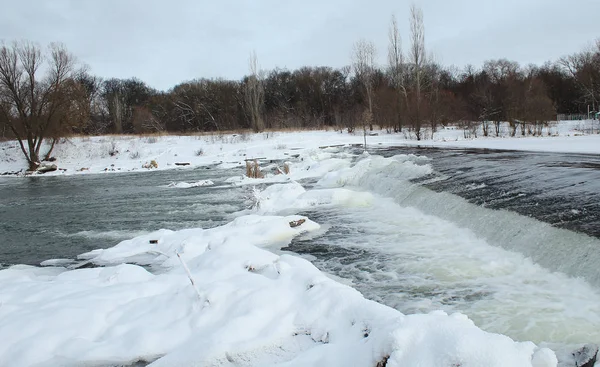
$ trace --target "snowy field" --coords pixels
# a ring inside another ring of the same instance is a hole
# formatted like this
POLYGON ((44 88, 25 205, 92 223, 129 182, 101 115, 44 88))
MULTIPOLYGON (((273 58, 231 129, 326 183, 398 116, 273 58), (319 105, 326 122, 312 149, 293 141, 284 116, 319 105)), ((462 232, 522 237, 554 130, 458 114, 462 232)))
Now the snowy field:
MULTIPOLYGON (((324 146, 363 144, 362 131, 351 134, 332 131, 288 132, 274 132, 255 134, 238 134, 194 136, 151 136, 147 137, 121 136, 110 136, 75 138, 68 139, 55 147, 53 152, 58 170, 45 175, 61 175, 137 171, 156 169, 188 168, 200 165, 219 165, 223 167, 236 167, 246 159, 261 158, 272 160, 284 160, 291 156, 324 146), (142 168, 150 165, 154 160, 159 168, 142 168), (177 163, 190 164, 178 167, 177 163)), ((564 121, 544 129, 544 137, 508 137, 508 126, 503 126, 500 137, 486 137, 479 131, 477 137, 466 139, 463 130, 456 127, 442 128, 433 135, 433 139, 418 141, 406 138, 405 134, 388 134, 384 131, 375 131, 376 136, 367 136, 368 148, 403 145, 451 148, 473 148, 578 153, 600 154, 600 135, 588 133, 597 132, 600 125, 597 120, 583 121, 564 121)), ((25 171, 27 165, 19 146, 15 141, 0 143, 0 173, 25 171)), ((426 132, 424 136, 430 136, 431 132, 426 132)))
MULTIPOLYGON (((347 187, 360 181, 365 170, 402 172, 406 179, 430 173, 430 165, 414 165, 414 157, 400 156, 386 159, 374 156, 346 157, 338 149, 321 147, 362 143, 362 136, 329 131, 193 137, 101 137, 72 139, 54 148, 59 170, 48 175, 61 175, 150 170, 141 166, 156 160, 159 169, 215 165, 221 168, 243 167, 245 159, 289 161, 290 174, 277 174, 264 163, 265 179, 248 179, 232 173, 231 185, 275 184, 254 193, 255 207, 239 213, 229 224, 209 229, 161 230, 126 240, 113 247, 81 254, 78 260, 101 267, 70 270, 68 260, 51 260, 38 267, 16 265, 0 272, 0 366, 114 366, 146 361, 155 366, 442 366, 447 367, 502 366, 553 367, 559 365, 554 351, 527 341, 515 341, 506 336, 481 330, 465 314, 437 312, 405 315, 392 308, 366 299, 357 291, 318 270, 308 260, 279 250, 296 238, 308 240, 328 229, 305 216, 272 214, 282 209, 293 211, 319 206, 365 207, 375 200, 372 193, 351 191, 347 187), (309 177, 318 179, 318 189, 308 191, 295 181, 309 177), (354 166, 350 158, 360 159, 354 166)), ((558 137, 462 139, 462 130, 446 129, 434 135, 434 140, 418 142, 383 133, 368 137, 369 146, 419 145, 600 153, 600 135, 581 135, 570 122, 555 127, 558 137)), ((0 172, 18 171, 25 165, 13 142, 0 145, 0 172)), ((504 271, 496 259, 481 259, 476 248, 467 248, 465 260, 473 269, 485 267, 491 276, 504 271)), ((174 182, 173 188, 189 189, 213 185, 210 181, 174 182)), ((588 293, 594 293, 584 282, 567 280, 561 283, 588 293)), ((559 355, 563 366, 576 366, 572 355, 559 355)), ((456 233, 453 226, 445 222, 441 236, 456 233)), ((525 271, 542 273, 537 266, 523 262, 525 271)))

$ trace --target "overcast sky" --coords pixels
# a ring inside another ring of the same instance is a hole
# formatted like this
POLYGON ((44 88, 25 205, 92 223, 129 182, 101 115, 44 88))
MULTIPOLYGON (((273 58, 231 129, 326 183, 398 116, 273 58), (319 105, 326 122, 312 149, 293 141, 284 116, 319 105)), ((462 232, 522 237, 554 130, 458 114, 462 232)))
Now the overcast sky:
MULTIPOLYGON (((387 56, 387 33, 392 13, 397 16, 406 51, 408 44, 408 21, 410 1, 395 0, 165 0, 0 0, 0 39, 7 41, 26 39, 44 45, 59 40, 96 74, 105 77, 138 77, 154 88, 166 90, 183 81, 201 77, 241 78, 247 71, 247 59, 252 50, 256 50, 261 68, 270 69, 276 67, 293 69, 303 65, 340 67, 349 64, 352 43, 362 38, 372 41, 377 45, 378 63, 385 64, 387 56)), ((423 9, 428 51, 442 64, 462 67, 469 63, 479 67, 486 59, 506 58, 525 64, 540 64, 580 50, 600 36, 600 0, 423 0, 414 2, 423 9)))

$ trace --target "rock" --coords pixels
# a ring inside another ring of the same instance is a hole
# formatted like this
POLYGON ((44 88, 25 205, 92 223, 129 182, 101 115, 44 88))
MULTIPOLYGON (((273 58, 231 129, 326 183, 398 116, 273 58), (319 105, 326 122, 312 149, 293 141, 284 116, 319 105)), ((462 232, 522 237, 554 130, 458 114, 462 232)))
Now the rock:
POLYGON ((187 162, 186 162, 176 162, 175 165, 178 166, 187 166, 191 164, 187 162))
POLYGON ((598 345, 592 344, 586 344, 581 348, 573 352, 572 352, 575 362, 575 367, 593 367, 596 362, 599 348, 598 345))
POLYGON ((299 219, 301 220, 293 221, 289 222, 290 227, 293 228, 297 227, 303 224, 307 220, 303 219, 299 219))
POLYGON ((0 175, 4 176, 9 175, 18 175, 22 173, 22 170, 18 170, 20 171, 15 171, 11 172, 9 171, 1 173, 0 175))
POLYGON ((598 345, 594 344, 586 344, 575 351, 569 352, 565 350, 557 351, 555 356, 558 357, 558 367, 594 367, 597 360, 597 356, 599 349, 598 345))
POLYGON ((54 164, 47 165, 43 164, 38 167, 37 172, 42 173, 42 174, 45 173, 55 171, 58 169, 56 165, 54 164))
POLYGON ((149 240, 149 243, 152 244, 157 244, 158 242, 158 240, 149 240))
POLYGON ((387 363, 390 357, 389 355, 386 355, 383 359, 376 364, 376 367, 386 367, 387 365, 387 363))

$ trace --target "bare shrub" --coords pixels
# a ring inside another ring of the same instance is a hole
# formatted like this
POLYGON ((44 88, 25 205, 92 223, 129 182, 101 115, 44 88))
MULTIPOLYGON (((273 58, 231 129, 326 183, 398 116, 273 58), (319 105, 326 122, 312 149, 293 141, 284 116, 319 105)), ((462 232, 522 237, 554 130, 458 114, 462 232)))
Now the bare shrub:
POLYGON ((287 148, 288 147, 284 144, 278 144, 276 147, 277 150, 283 150, 287 148))
POLYGON ((204 150, 201 148, 199 148, 199 149, 195 151, 195 155, 197 156, 201 156, 204 155, 204 150))
POLYGON ((157 142, 159 140, 155 137, 153 136, 149 136, 151 137, 146 138, 146 143, 151 144, 153 144, 157 142))
POLYGON ((257 160, 252 161, 246 161, 246 176, 250 178, 264 178, 264 174, 261 172, 260 167, 257 160))
POLYGON ((138 159, 140 158, 140 154, 137 150, 136 152, 131 152, 129 156, 131 160, 132 159, 138 159))
POLYGON ((108 152, 109 156, 114 156, 119 153, 116 147, 116 145, 115 141, 111 141, 108 152))

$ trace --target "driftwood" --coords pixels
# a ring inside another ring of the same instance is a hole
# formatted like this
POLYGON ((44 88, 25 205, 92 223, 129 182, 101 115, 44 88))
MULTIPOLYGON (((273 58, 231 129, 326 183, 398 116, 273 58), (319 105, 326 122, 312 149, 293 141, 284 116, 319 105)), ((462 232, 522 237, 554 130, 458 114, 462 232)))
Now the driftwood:
POLYGON ((178 166, 187 166, 191 164, 187 162, 186 162, 176 162, 175 165, 178 166))

